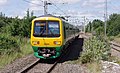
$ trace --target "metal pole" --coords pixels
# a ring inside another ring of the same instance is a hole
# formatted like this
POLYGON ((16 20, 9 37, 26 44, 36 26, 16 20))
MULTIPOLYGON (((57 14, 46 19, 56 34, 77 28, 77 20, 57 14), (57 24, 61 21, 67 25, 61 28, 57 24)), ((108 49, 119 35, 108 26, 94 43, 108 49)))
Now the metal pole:
POLYGON ((47 1, 44 1, 44 15, 47 15, 47 1))
POLYGON ((86 24, 85 15, 84 18, 84 34, 86 30, 85 29, 85 22, 86 24))
POLYGON ((91 25, 91 32, 93 35, 93 22, 91 25))
POLYGON ((105 32, 105 37, 107 37, 106 33, 107 21, 107 0, 105 0, 105 16, 104 14, 105 18, 105 25, 104 29, 105 27, 105 31, 104 34, 105 32))

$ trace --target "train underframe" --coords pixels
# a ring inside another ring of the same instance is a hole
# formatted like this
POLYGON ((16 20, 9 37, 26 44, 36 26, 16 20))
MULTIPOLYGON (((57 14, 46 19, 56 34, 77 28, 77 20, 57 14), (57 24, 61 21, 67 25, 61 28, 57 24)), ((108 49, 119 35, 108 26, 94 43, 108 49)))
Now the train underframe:
POLYGON ((56 58, 60 56, 61 52, 62 46, 58 47, 37 47, 33 46, 34 54, 37 58, 48 59, 56 58))

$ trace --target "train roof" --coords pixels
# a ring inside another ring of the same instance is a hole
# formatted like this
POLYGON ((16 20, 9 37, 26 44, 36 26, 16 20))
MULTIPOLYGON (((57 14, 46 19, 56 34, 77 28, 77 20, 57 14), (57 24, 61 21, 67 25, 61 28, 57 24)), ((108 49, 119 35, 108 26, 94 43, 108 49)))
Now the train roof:
POLYGON ((39 16, 36 18, 43 17, 53 17, 61 19, 62 21, 70 25, 71 27, 76 28, 74 25, 72 25, 69 23, 67 21, 64 17, 56 16, 49 14, 45 15, 39 16))
POLYGON ((59 18, 62 19, 60 17, 54 16, 50 14, 46 14, 48 15, 37 16, 40 17, 52 17, 59 18))
POLYGON ((67 21, 64 17, 56 16, 49 14, 45 15, 39 16, 37 17, 53 17, 61 19, 63 21, 67 21))

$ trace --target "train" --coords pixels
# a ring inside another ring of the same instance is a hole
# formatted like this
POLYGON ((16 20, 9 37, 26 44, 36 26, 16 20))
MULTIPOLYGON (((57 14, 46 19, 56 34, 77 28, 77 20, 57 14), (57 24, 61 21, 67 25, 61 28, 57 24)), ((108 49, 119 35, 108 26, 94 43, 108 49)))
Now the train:
POLYGON ((38 57, 36 58, 47 59, 53 59, 59 57, 64 50, 63 48, 64 48, 69 45, 69 43, 77 37, 78 37, 79 29, 76 27, 70 24, 65 20, 60 17, 55 16, 51 15, 43 15, 41 16, 40 16, 32 20, 31 33, 31 45, 32 47, 34 52, 34 56, 38 57))

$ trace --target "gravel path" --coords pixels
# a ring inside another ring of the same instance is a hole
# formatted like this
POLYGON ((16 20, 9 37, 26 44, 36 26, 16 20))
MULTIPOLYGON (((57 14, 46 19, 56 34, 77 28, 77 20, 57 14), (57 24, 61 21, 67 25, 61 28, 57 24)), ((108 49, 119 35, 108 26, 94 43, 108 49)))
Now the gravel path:
MULTIPOLYGON (((58 64, 51 73, 89 73, 86 67, 78 65, 70 64, 66 64, 62 63, 64 64, 58 64)), ((47 73, 47 72, 52 65, 48 64, 50 65, 46 64, 42 65, 44 64, 38 64, 38 65, 33 68, 35 69, 31 69, 31 70, 27 72, 30 73, 47 73)))
POLYGON ((41 64, 41 63, 37 65, 33 68, 26 73, 46 73, 52 66, 52 64, 41 64))
POLYGON ((87 68, 83 66, 79 65, 71 64, 60 64, 56 66, 56 68, 51 72, 54 73, 89 73, 89 69, 88 71, 87 68))
MULTIPOLYGON (((73 64, 59 63, 59 65, 58 63, 54 69, 53 69, 51 73, 93 73, 95 72, 91 72, 85 65, 77 64, 73 64)), ((120 73, 120 65, 116 63, 105 61, 101 61, 101 68, 102 68, 100 73, 120 73)), ((47 72, 50 68, 52 65, 53 64, 39 64, 37 65, 32 69, 27 72, 28 73, 47 73, 47 72)))
POLYGON ((120 52, 117 51, 113 49, 111 49, 111 56, 114 56, 120 58, 120 52))
POLYGON ((21 70, 22 68, 35 61, 37 59, 32 55, 30 55, 23 58, 17 59, 13 62, 13 63, 8 65, 3 69, 0 71, 0 73, 15 73, 17 71, 21 70))
POLYGON ((116 63, 105 61, 100 62, 102 63, 102 73, 120 73, 120 65, 116 63))

